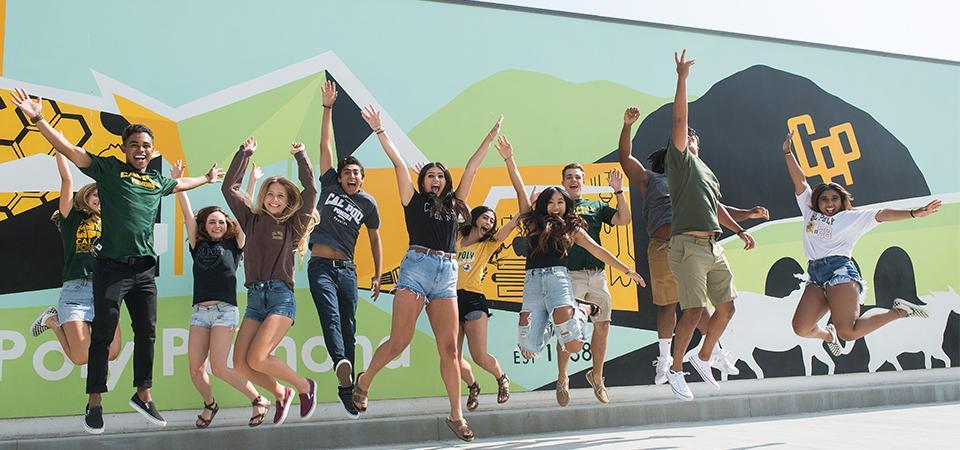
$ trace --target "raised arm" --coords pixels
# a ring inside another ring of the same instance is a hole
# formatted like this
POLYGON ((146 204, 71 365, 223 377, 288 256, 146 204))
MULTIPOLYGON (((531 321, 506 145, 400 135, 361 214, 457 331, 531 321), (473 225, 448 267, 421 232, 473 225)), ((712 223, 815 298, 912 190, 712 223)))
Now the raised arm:
POLYGON ((312 214, 316 207, 317 199, 317 193, 316 180, 312 169, 312 165, 307 156, 304 143, 292 143, 291 152, 298 164, 298 174, 299 180, 303 188, 300 194, 302 199, 302 204, 297 214, 312 214))
POLYGON ((769 220, 769 212, 765 207, 759 206, 755 206, 754 208, 747 210, 721 204, 720 206, 727 211, 727 212, 735 222, 740 222, 751 219, 758 219, 769 220))
POLYGON ((755 247, 756 243, 753 237, 748 233, 735 221, 733 219, 726 209, 722 204, 718 204, 717 211, 718 219, 721 225, 737 234, 740 239, 744 241, 745 245, 744 249, 749 250, 755 247))
POLYGON ((405 162, 383 128, 382 129, 381 112, 369 104, 361 110, 361 116, 378 136, 380 143, 386 154, 394 166, 397 179, 401 202, 405 207, 410 201, 415 191, 413 183, 408 169, 405 162))
POLYGON ((525 192, 523 181, 518 168, 513 158, 513 149, 506 136, 499 136, 498 141, 496 146, 499 154, 504 159, 512 185, 517 195, 518 204, 519 208, 518 215, 531 210, 531 204, 525 192))
POLYGON ((224 175, 223 171, 215 163, 205 175, 194 177, 185 177, 177 179, 177 184, 173 191, 177 193, 190 190, 208 183, 215 183, 221 181, 224 175))
POLYGON ((631 221, 631 212, 629 207, 629 203, 626 199, 623 193, 623 178, 621 172, 613 168, 608 174, 608 184, 614 191, 617 201, 616 213, 610 223, 615 226, 622 225, 628 225, 631 221))
POLYGON ((915 218, 921 218, 936 213, 942 204, 941 200, 936 199, 932 201, 925 206, 920 208, 908 210, 880 209, 877 213, 875 217, 878 222, 885 222, 910 219, 915 218))
POLYGON ((334 165, 334 157, 332 141, 333 139, 332 108, 337 96, 336 84, 328 79, 322 89, 322 113, 319 168, 321 176, 329 170, 334 165))
POLYGON ((686 82, 691 66, 695 64, 695 59, 685 60, 685 54, 686 50, 684 49, 679 57, 675 51, 675 58, 677 74, 677 84, 674 102, 672 112, 672 132, 671 134, 673 146, 681 152, 685 150, 687 141, 688 119, 688 112, 686 82))
POLYGON ((620 164, 628 179, 632 183, 638 188, 641 195, 645 194, 649 178, 649 173, 639 160, 632 156, 632 125, 638 120, 640 113, 639 109, 635 107, 629 107, 624 114, 624 122, 621 130, 618 147, 618 156, 620 164))
POLYGON ((382 276, 382 248, 379 229, 372 229, 368 228, 368 234, 370 242, 372 256, 374 264, 374 274, 371 279, 372 300, 376 301, 380 291, 380 280, 382 276))
POLYGON ((255 190, 257 181, 262 178, 263 174, 262 168, 253 163, 249 179, 247 184, 246 193, 250 200, 252 201, 256 198, 256 194, 255 190))
POLYGON ((89 167, 92 162, 86 151, 80 147, 76 146, 71 143, 59 132, 52 127, 41 114, 42 110, 42 98, 38 98, 36 102, 32 100, 26 91, 22 88, 18 88, 13 91, 11 98, 13 102, 26 116, 30 122, 35 124, 43 137, 52 145, 57 152, 63 155, 78 167, 83 168, 89 167))
MULTIPOLYGON (((191 204, 185 191, 177 191, 177 199, 180 204, 182 215, 187 233, 189 243, 191 248, 195 247, 197 235, 197 226, 196 219, 192 210, 191 204)), ((179 180, 183 175, 183 162, 178 160, 171 169, 171 178, 179 180)))
POLYGON ((468 195, 477 171, 486 155, 489 149, 490 144, 496 139, 499 133, 503 119, 501 114, 497 121, 485 137, 478 148, 469 159, 455 193, 456 197, 462 201, 466 201, 468 195))
POLYGON ((61 178, 61 184, 59 202, 59 211, 62 217, 67 217, 72 209, 74 196, 73 187, 73 179, 71 174, 67 165, 67 158, 62 154, 57 152, 55 157, 57 168, 61 178))
POLYGON ((644 288, 646 285, 645 280, 635 271, 615 257, 614 255, 594 241, 586 232, 583 228, 579 228, 574 237, 574 242, 589 252, 594 256, 610 266, 615 267, 644 288))
POLYGON ((792 151, 791 152, 793 131, 790 131, 785 140, 782 147, 787 167, 789 173, 795 189, 795 195, 800 196, 806 189, 810 188, 796 158, 792 151))
POLYGON ((252 155, 256 151, 257 145, 256 141, 254 137, 249 137, 241 146, 235 155, 225 175, 221 189, 227 204, 241 226, 245 226, 247 218, 252 216, 251 207, 244 194, 240 191, 243 175, 246 170, 252 155))

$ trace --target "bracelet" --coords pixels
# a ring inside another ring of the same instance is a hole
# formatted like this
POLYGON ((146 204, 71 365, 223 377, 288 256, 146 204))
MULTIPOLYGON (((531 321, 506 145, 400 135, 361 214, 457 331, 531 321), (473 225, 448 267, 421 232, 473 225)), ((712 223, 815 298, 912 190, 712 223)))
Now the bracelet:
POLYGON ((625 192, 621 189, 622 190, 618 190, 613 193, 616 195, 624 194, 622 193, 625 192))
POLYGON ((792 155, 792 152, 784 152, 785 157, 786 156, 788 156, 792 155))
POLYGON ((326 104, 322 105, 323 108, 328 109, 332 109, 332 105, 324 105, 326 104))
POLYGON ((31 118, 30 119, 31 124, 35 125, 42 120, 45 120, 45 117, 41 114, 43 113, 38 113, 37 115, 31 118))
POLYGON ((375 130, 374 131, 375 133, 379 135, 384 133, 385 131, 382 127, 375 130))
POLYGON ((916 218, 915 214, 915 210, 911 209, 910 212, 911 218, 916 218))

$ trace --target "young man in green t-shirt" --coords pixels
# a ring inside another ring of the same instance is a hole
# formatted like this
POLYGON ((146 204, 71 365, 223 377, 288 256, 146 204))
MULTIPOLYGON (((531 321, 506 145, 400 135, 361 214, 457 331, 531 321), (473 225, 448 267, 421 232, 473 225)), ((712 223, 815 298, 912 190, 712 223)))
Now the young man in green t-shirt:
POLYGON ((120 303, 125 299, 134 333, 134 386, 138 389, 128 403, 154 425, 165 426, 166 422, 156 409, 151 397, 155 334, 157 289, 154 276, 157 258, 154 248, 154 223, 159 211, 161 198, 172 193, 188 190, 219 179, 223 172, 215 165, 205 176, 171 179, 147 167, 151 159, 156 155, 153 145, 153 132, 145 125, 131 124, 123 131, 121 148, 126 157, 124 161, 111 157, 96 156, 69 142, 47 122, 42 114, 42 100, 33 101, 22 88, 13 93, 12 100, 51 145, 97 182, 101 206, 101 250, 95 263, 93 276, 94 314, 89 350, 86 388, 89 398, 86 410, 84 428, 88 433, 97 434, 104 432, 100 394, 107 391, 108 350, 118 323, 120 303))
POLYGON ((702 314, 706 311, 708 298, 716 309, 709 321, 700 352, 690 358, 690 363, 706 382, 719 389, 719 385, 713 376, 709 361, 713 350, 735 311, 733 301, 736 296, 732 273, 722 247, 717 241, 722 225, 734 232, 745 242, 745 250, 755 247, 754 239, 738 225, 720 203, 720 184, 710 168, 699 157, 699 137, 689 129, 686 87, 686 79, 695 60, 685 60, 685 49, 680 57, 674 54, 678 78, 673 109, 672 131, 665 158, 665 166, 672 209, 671 237, 669 242, 668 261, 676 281, 682 315, 675 329, 672 368, 667 374, 667 380, 676 396, 683 400, 693 400, 693 395, 686 383, 682 370, 683 357, 702 314))
MULTIPOLYGON (((587 382, 592 388, 597 399, 603 404, 609 401, 607 390, 604 384, 603 369, 612 312, 611 297, 608 286, 604 263, 579 246, 573 245, 568 251, 567 265, 575 298, 598 306, 598 311, 592 318, 594 324, 590 347, 593 368, 586 373, 587 382)), ((612 188, 617 199, 616 210, 600 200, 589 200, 581 198, 584 181, 584 170, 580 164, 570 163, 562 169, 562 184, 567 193, 574 199, 576 212, 587 224, 586 231, 595 242, 600 243, 600 232, 604 224, 612 226, 629 224, 631 219, 629 203, 624 197, 622 188, 623 178, 621 172, 614 170, 608 173, 608 184, 612 188)), ((567 371, 570 355, 558 344, 558 378, 556 386, 557 401, 560 406, 566 406, 569 401, 569 385, 567 371)))

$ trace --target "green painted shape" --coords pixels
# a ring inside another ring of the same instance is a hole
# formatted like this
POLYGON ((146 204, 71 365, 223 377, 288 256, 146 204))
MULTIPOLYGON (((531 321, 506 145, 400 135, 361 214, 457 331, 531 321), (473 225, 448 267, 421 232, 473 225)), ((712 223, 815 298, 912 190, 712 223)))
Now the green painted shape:
POLYGON ((319 106, 320 87, 326 79, 325 74, 321 72, 205 113, 179 122, 178 127, 187 162, 192 167, 208 168, 215 162, 225 169, 232 158, 233 153, 242 141, 252 135, 258 139, 258 151, 253 158, 258 165, 266 165, 289 157, 290 143, 298 139, 308 144, 308 151, 318 151, 321 110, 319 106))
MULTIPOLYGON (((956 264, 956 258, 960 251, 960 203, 944 204, 936 214, 920 219, 883 223, 862 237, 854 249, 853 256, 860 266, 862 279, 867 283, 865 305, 875 305, 874 291, 871 287, 878 259, 885 249, 895 246, 903 248, 909 255, 914 267, 918 295, 934 292, 960 288, 960 268, 956 264)), ((740 239, 733 239, 724 245, 726 254, 735 275, 735 282, 738 290, 763 293, 767 272, 777 260, 783 257, 792 257, 806 269, 806 261, 801 242, 802 221, 771 225, 751 233, 757 241, 757 247, 749 252, 744 251, 740 239)), ((917 200, 916 206, 922 206, 925 202, 917 200)))
MULTIPOLYGON (((617 83, 606 81, 571 83, 550 75, 518 70, 504 70, 473 84, 410 131, 409 136, 429 159, 440 160, 452 167, 463 167, 501 113, 505 116, 502 133, 508 137, 515 150, 514 156, 519 166, 563 164, 568 161, 592 162, 616 149, 619 126, 622 122, 624 109, 636 105, 644 116, 673 100, 649 95, 617 83)), ((484 161, 484 166, 498 167, 503 164, 495 149, 491 149, 484 161)))

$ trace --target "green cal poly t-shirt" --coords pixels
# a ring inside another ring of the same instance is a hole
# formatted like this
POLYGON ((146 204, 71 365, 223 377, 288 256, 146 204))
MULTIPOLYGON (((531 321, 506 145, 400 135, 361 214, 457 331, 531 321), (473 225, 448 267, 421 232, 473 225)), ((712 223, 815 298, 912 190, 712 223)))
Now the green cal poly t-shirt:
MULTIPOLYGON (((603 224, 612 225, 611 222, 617 210, 598 200, 577 199, 575 205, 575 211, 586 223, 586 230, 589 236, 599 244, 600 240, 600 234, 603 224)), ((568 251, 567 268, 570 270, 601 269, 605 267, 604 263, 595 257, 583 248, 574 244, 568 251)))
POLYGON ((84 213, 72 208, 67 216, 63 217, 57 212, 57 225, 60 230, 64 255, 64 266, 62 276, 62 281, 85 278, 92 274, 95 257, 100 250, 101 226, 100 216, 84 213))
POLYGON ((672 208, 672 235, 693 231, 721 233, 717 213, 717 209, 721 195, 719 181, 709 167, 698 157, 685 148, 681 153, 671 142, 668 146, 665 165, 672 208))
POLYGON ((114 157, 101 157, 90 154, 91 165, 80 170, 95 180, 98 184, 102 221, 101 256, 114 259, 135 256, 157 256, 154 250, 154 225, 162 197, 172 193, 176 185, 176 180, 165 177, 155 170, 148 169, 141 174, 124 162, 114 157))

